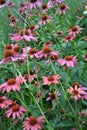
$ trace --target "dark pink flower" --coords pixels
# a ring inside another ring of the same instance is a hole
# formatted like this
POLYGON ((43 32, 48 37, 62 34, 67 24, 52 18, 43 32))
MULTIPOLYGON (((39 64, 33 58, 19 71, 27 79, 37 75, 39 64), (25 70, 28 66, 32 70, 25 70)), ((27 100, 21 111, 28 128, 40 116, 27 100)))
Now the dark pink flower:
POLYGON ((74 67, 75 64, 76 66, 77 61, 76 56, 72 57, 73 56, 65 56, 65 58, 63 59, 59 58, 58 61, 58 62, 61 66, 66 65, 68 67, 74 67))
POLYGON ((31 39, 35 41, 36 43, 37 41, 37 40, 34 36, 36 35, 32 33, 31 34, 30 30, 25 29, 21 29, 19 33, 15 34, 10 34, 10 37, 12 41, 19 41, 24 39, 26 41, 30 41, 31 39))
POLYGON ((38 58, 39 58, 39 51, 34 48, 31 48, 28 52, 28 56, 32 58, 35 58, 33 57, 38 58))
POLYGON ((64 39, 63 37, 63 42, 64 40, 67 44, 70 40, 71 42, 75 37, 72 35, 67 35, 64 39))
POLYGON ((58 80, 61 78, 60 75, 53 75, 49 76, 48 77, 46 76, 42 76, 43 80, 43 84, 44 84, 47 85, 45 84, 49 85, 54 84, 58 84, 58 80))
POLYGON ((46 12, 49 8, 47 4, 43 4, 41 5, 42 7, 42 12, 45 13, 46 13, 46 12))
POLYGON ((56 55, 60 52, 59 51, 55 52, 51 50, 49 46, 45 45, 44 45, 41 51, 39 51, 39 57, 40 59, 43 58, 47 59, 50 55, 56 55))
POLYGON ((46 16, 48 15, 43 14, 41 18, 41 22, 40 20, 39 24, 44 24, 44 25, 48 22, 50 22, 50 19, 53 17, 50 16, 46 16))
POLYGON ((6 96, 0 96, 0 108, 7 108, 8 106, 9 100, 7 100, 6 96))
POLYGON ((37 78, 37 75, 35 73, 35 71, 34 73, 31 69, 29 73, 30 74, 24 74, 24 76, 23 76, 25 80, 31 82, 36 78, 37 78))
POLYGON ((31 116, 24 119, 26 120, 23 122, 23 130, 38 130, 42 129, 43 117, 41 116, 37 118, 33 117, 35 116, 31 116))
POLYGON ((69 34, 74 36, 75 38, 76 34, 82 33, 81 32, 82 28, 81 28, 78 26, 74 26, 69 30, 69 34))
POLYGON ((24 113, 26 111, 24 107, 19 105, 15 103, 14 105, 10 106, 8 110, 5 112, 7 113, 5 113, 7 118, 11 118, 15 119, 18 118, 19 120, 24 113))
POLYGON ((7 93, 11 91, 11 90, 16 91, 16 90, 20 92, 20 85, 23 84, 24 80, 20 79, 22 78, 18 76, 15 80, 15 78, 11 78, 7 80, 8 81, 0 85, 0 91, 4 92, 8 92, 7 93))
POLYGON ((70 8, 66 5, 62 3, 58 6, 60 7, 56 12, 61 15, 62 14, 66 14, 67 9, 68 9, 70 8))

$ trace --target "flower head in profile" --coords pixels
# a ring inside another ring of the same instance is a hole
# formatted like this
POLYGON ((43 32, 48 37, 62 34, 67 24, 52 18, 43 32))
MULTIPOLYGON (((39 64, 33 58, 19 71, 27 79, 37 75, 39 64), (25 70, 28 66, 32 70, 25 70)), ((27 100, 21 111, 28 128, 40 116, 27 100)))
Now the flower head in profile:
POLYGON ((81 32, 82 28, 81 28, 78 26, 74 26, 69 30, 69 34, 74 36, 75 38, 76 34, 82 33, 81 32))
POLYGON ((37 75, 35 73, 35 71, 34 73, 31 69, 29 73, 30 74, 24 74, 24 76, 23 76, 26 82, 27 81, 32 82, 36 77, 37 79, 37 75))
POLYGON ((47 4, 43 4, 41 5, 42 9, 42 12, 44 13, 48 10, 49 6, 48 8, 47 4))
POLYGON ((26 117, 24 122, 23 123, 23 130, 38 130, 42 129, 43 120, 43 116, 41 116, 37 118, 33 117, 35 116, 29 116, 31 117, 26 117))
POLYGON ((20 104, 14 103, 11 105, 10 106, 6 112, 7 113, 5 113, 7 118, 11 118, 15 119, 18 118, 19 120, 24 113, 26 111, 24 107, 19 105, 20 104))
POLYGON ((43 84, 45 85, 58 84, 58 80, 62 77, 59 75, 52 75, 50 76, 42 76, 43 80, 43 84))
POLYGON ((56 97, 60 97, 60 95, 61 95, 59 91, 54 91, 56 92, 50 92, 48 98, 45 100, 47 101, 51 100, 52 102, 53 105, 56 99, 56 97))
POLYGON ((34 48, 31 48, 28 52, 28 56, 31 58, 39 58, 39 51, 34 48))
POLYGON ((87 99, 87 93, 86 92, 87 88, 82 86, 77 82, 73 82, 75 83, 71 83, 73 84, 70 86, 71 87, 67 89, 67 92, 72 95, 70 96, 76 100, 81 99, 87 99))
POLYGON ((66 14, 66 11, 70 8, 68 6, 62 3, 60 3, 59 6, 59 8, 56 12, 61 15, 62 14, 66 14))
POLYGON ((18 76, 15 80, 15 78, 11 78, 7 80, 8 81, 0 85, 0 91, 4 92, 8 92, 7 93, 11 91, 12 89, 12 91, 16 91, 16 90, 20 92, 20 85, 23 84, 24 81, 18 76))
POLYGON ((58 59, 58 62, 61 66, 66 65, 68 67, 74 67, 76 65, 77 61, 76 56, 72 57, 73 56, 65 56, 65 58, 63 59, 59 58, 61 59, 58 59))

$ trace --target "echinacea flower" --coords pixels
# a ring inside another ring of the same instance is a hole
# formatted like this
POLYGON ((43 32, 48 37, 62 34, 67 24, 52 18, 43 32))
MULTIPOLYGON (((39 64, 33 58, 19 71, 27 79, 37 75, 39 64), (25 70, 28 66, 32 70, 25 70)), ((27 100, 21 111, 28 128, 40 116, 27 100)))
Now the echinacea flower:
POLYGON ((87 60, 87 52, 83 57, 86 62, 87 60))
POLYGON ((31 70, 30 70, 29 74, 24 74, 24 76, 23 76, 26 82, 27 81, 32 82, 36 77, 37 79, 37 75, 31 70))
POLYGON ((69 30, 69 34, 74 36, 75 38, 76 34, 82 33, 81 32, 82 28, 81 28, 78 26, 74 26, 69 30))
POLYGON ((28 9, 28 4, 27 3, 23 3, 21 2, 18 9, 19 13, 22 15, 26 13, 28 9))
POLYGON ((56 97, 60 97, 60 92, 58 91, 54 92, 50 92, 48 98, 45 100, 47 101, 51 100, 52 102, 53 105, 56 99, 56 97))
POLYGON ((76 100, 81 99, 87 99, 87 93, 86 92, 87 88, 86 87, 82 87, 78 82, 75 82, 71 84, 73 85, 69 86, 71 87, 67 89, 67 92, 72 95, 70 96, 76 100))
POLYGON ((76 56, 72 57, 73 56, 65 56, 65 58, 63 59, 59 58, 58 61, 58 62, 61 66, 66 65, 68 67, 74 67, 76 65, 77 61, 76 56))
POLYGON ((29 28, 31 32, 38 29, 40 27, 37 25, 30 25, 29 28))
POLYGON ((41 5, 42 9, 42 12, 45 13, 48 9, 48 8, 47 4, 43 4, 41 5))
POLYGON ((45 85, 58 84, 58 80, 61 78, 60 75, 52 75, 50 76, 42 76, 43 80, 43 84, 45 85))
POLYGON ((74 36, 73 35, 67 35, 64 39, 63 37, 63 42, 64 40, 67 44, 70 40, 71 42, 74 38, 74 36))
POLYGON ((60 5, 59 3, 59 8, 56 12, 61 15, 62 14, 66 14, 67 9, 68 9, 70 8, 66 5, 62 3, 60 5))
POLYGON ((0 0, 0 8, 4 8, 2 7, 6 6, 6 0, 0 0))
POLYGON ((87 117, 87 109, 83 109, 85 110, 81 110, 81 112, 79 112, 79 116, 82 117, 87 117))
POLYGON ((42 129, 43 117, 44 116, 41 116, 37 118, 33 117, 35 116, 29 116, 31 117, 26 117, 24 122, 23 123, 23 130, 38 130, 42 129))
POLYGON ((40 20, 39 24, 44 24, 44 25, 48 22, 49 23, 51 18, 53 17, 49 16, 48 16, 44 14, 41 16, 41 22, 40 20))
POLYGON ((34 49, 36 48, 32 48, 28 51, 28 56, 31 58, 35 58, 33 57, 38 58, 39 58, 39 54, 38 50, 34 49))
POLYGON ((43 58, 47 59, 47 56, 48 58, 50 54, 54 52, 50 49, 50 47, 46 45, 45 44, 40 52, 39 50, 39 55, 40 59, 43 58))
POLYGON ((0 108, 7 108, 9 103, 9 100, 5 97, 7 96, 0 96, 0 108))
POLYGON ((7 80, 8 81, 0 85, 0 91, 4 92, 8 92, 7 93, 11 91, 11 90, 16 91, 16 90, 20 92, 20 85, 23 84, 24 80, 22 80, 19 76, 15 79, 16 78, 11 78, 7 80))
POLYGON ((36 43, 37 41, 37 40, 34 36, 36 35, 32 33, 31 34, 30 30, 25 29, 21 29, 19 33, 14 34, 10 34, 10 37, 12 41, 19 41, 24 39, 26 41, 30 41, 31 39, 35 41, 36 43))
POLYGON ((9 26, 12 27, 14 27, 16 22, 17 22, 17 19, 13 16, 9 18, 10 22, 9 26))
POLYGON ((10 106, 8 110, 5 112, 7 113, 5 113, 7 118, 11 118, 15 119, 18 118, 19 120, 24 113, 26 111, 24 107, 19 105, 15 103, 14 105, 10 106))
POLYGON ((41 6, 42 0, 30 0, 28 4, 29 4, 29 9, 37 8, 37 7, 41 6))

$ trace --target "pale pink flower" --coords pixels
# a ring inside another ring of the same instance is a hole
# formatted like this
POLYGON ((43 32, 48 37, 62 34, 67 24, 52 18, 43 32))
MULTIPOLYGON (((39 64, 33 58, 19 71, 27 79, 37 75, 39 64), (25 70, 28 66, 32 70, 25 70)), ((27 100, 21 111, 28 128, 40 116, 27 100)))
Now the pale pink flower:
POLYGON ((9 100, 5 97, 7 96, 0 96, 0 108, 7 108, 8 106, 9 100))
POLYGON ((54 6, 55 2, 55 0, 48 0, 47 6, 50 8, 52 8, 54 6))
POLYGON ((62 77, 59 75, 53 75, 49 76, 48 77, 46 76, 42 76, 43 80, 43 84, 48 85, 54 84, 58 84, 58 80, 62 77))
POLYGON ((71 42, 75 37, 72 35, 67 35, 64 39, 63 37, 63 42, 64 40, 67 44, 70 40, 71 42))
POLYGON ((83 57, 86 62, 87 60, 87 52, 83 57))
POLYGON ((25 29, 21 29, 19 33, 15 34, 10 34, 10 37, 12 41, 19 41, 24 39, 26 41, 35 40, 33 41, 37 42, 37 40, 34 36, 36 35, 32 33, 31 34, 30 30, 25 29))
POLYGON ((74 36, 75 38, 76 34, 82 33, 81 32, 82 28, 81 28, 78 26, 74 26, 69 30, 69 34, 74 36))
POLYGON ((71 84, 73 85, 69 86, 71 87, 67 89, 67 92, 71 94, 71 97, 75 99, 75 100, 82 99, 87 99, 87 93, 86 92, 87 88, 86 87, 82 87, 78 82, 75 82, 71 84))
POLYGON ((68 6, 62 3, 58 6, 61 8, 56 11, 56 12, 61 15, 62 14, 66 14, 66 11, 70 8, 68 6))
POLYGON ((5 113, 7 118, 11 118, 15 119, 18 118, 19 120, 24 113, 26 111, 24 107, 19 105, 15 103, 14 105, 10 106, 8 110, 5 112, 7 113, 5 113))
POLYGON ((20 85, 23 84, 24 80, 20 79, 22 78, 18 76, 15 80, 15 78, 11 78, 7 80, 8 81, 0 85, 0 91, 4 92, 8 92, 7 93, 11 91, 11 90, 16 91, 16 90, 20 92, 20 85))
POLYGON ((48 16, 44 14, 41 16, 41 22, 40 20, 39 24, 44 24, 44 25, 48 22, 49 23, 51 18, 53 17, 49 16, 48 16))
POLYGON ((36 8, 40 6, 41 6, 42 2, 42 0, 30 0, 29 4, 28 2, 29 8, 30 9, 36 8))
POLYGON ((72 57, 73 56, 65 56, 65 58, 63 59, 59 58, 58 61, 58 62, 61 66, 66 65, 68 67, 74 67, 75 64, 76 66, 77 61, 76 56, 72 57))
POLYGON ((23 123, 23 130, 38 130, 42 129, 43 117, 41 116, 37 118, 33 117, 35 116, 29 116, 31 117, 26 117, 24 122, 23 123))
POLYGON ((56 99, 56 97, 60 97, 60 95, 61 95, 59 91, 55 91, 57 92, 51 92, 50 91, 49 96, 46 100, 47 101, 51 100, 52 102, 53 105, 56 99))

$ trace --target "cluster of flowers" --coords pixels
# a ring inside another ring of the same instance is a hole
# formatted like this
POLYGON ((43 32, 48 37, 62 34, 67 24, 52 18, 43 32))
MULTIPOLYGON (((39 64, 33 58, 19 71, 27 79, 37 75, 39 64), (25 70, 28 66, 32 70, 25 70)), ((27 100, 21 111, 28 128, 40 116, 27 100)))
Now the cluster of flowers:
MULTIPOLYGON (((31 40, 37 45, 39 42, 38 38, 38 34, 40 27, 44 26, 48 23, 53 19, 53 17, 47 15, 47 11, 48 11, 55 6, 57 7, 56 14, 61 15, 65 15, 67 10, 71 8, 64 4, 64 0, 48 0, 47 4, 42 3, 42 0, 29 0, 25 2, 26 3, 21 2, 18 9, 18 12, 21 16, 23 20, 26 19, 30 18, 32 16, 38 16, 38 14, 28 14, 28 11, 31 10, 40 8, 41 10, 41 16, 40 20, 37 25, 31 25, 31 23, 27 29, 27 27, 24 29, 16 28, 16 24, 19 20, 14 16, 10 14, 8 14, 8 18, 10 23, 9 26, 13 28, 14 30, 16 29, 17 33, 11 34, 12 33, 9 34, 10 40, 14 43, 16 42, 16 44, 7 44, 4 47, 3 58, 0 62, 0 66, 8 62, 16 62, 20 65, 25 64, 27 60, 28 59, 32 60, 32 58, 36 58, 38 61, 45 60, 46 60, 46 63, 57 62, 60 66, 65 66, 66 70, 68 68, 74 67, 77 63, 77 56, 69 55, 65 55, 63 59, 59 56, 61 53, 59 50, 55 51, 50 47, 54 46, 52 41, 44 43, 41 50, 36 49, 35 47, 27 46, 22 48, 19 44, 20 41, 27 43, 31 42, 31 40)), ((38 78, 38 76, 34 70, 34 72, 30 70, 29 74, 24 74, 23 76, 19 76, 15 78, 11 78, 6 81, 6 82, 1 84, 0 87, 0 91, 2 94, 6 93, 10 93, 10 91, 16 91, 20 92, 22 88, 21 86, 25 83, 29 84, 28 83, 36 85, 40 83, 41 82, 40 86, 41 85, 47 85, 49 86, 58 84, 62 78, 59 74, 45 76, 41 76, 42 80, 43 81, 37 82, 34 80, 38 78)), ((5 114, 7 118, 12 118, 14 121, 14 123, 17 123, 17 120, 21 118, 22 115, 26 113, 27 110, 22 106, 16 103, 16 101, 10 100, 5 96, 0 96, 0 108, 5 109, 7 109, 6 110, 5 114)), ((83 99, 87 100, 87 88, 82 86, 77 82, 73 82, 70 87, 66 89, 66 93, 70 94, 70 99, 73 98, 76 100, 83 99)), ((41 116, 37 118, 32 115, 30 117, 26 117, 24 122, 23 123, 23 130, 37 130, 42 129, 42 125, 44 122, 43 118, 45 117, 41 116)), ((75 39, 77 35, 81 34, 81 33, 83 29, 79 26, 77 25, 73 25, 68 31, 68 35, 64 36, 64 33, 61 29, 57 31, 57 36, 63 36, 62 41, 66 43, 75 39)), ((61 94, 58 89, 53 90, 48 92, 48 96, 45 101, 51 101, 51 102, 53 106, 55 102, 61 95, 61 94)), ((11 2, 4 0, 0 0, 0 8, 1 8, 5 6, 11 7, 15 7, 15 4, 11 2)), ((39 102, 41 98, 44 94, 43 90, 42 90, 36 94, 37 101, 39 102)), ((87 53, 83 55, 84 60, 87 61, 87 53)), ((87 113, 81 112, 83 113, 79 113, 80 117, 82 115, 87 116, 87 113)), ((54 36, 56 36, 55 33, 54 36)))
MULTIPOLYGON (((7 118, 13 118, 14 120, 14 126, 18 121, 18 119, 20 119, 22 115, 26 112, 26 109, 22 106, 21 106, 14 101, 7 99, 6 96, 1 96, 0 99, 0 108, 4 109, 2 108, 6 109, 6 110, 5 114, 7 118)), ((42 128, 43 118, 42 116, 41 116, 37 118, 35 118, 35 117, 31 115, 30 117, 26 117, 24 122, 23 123, 23 130, 33 129, 37 129, 37 130, 42 128)))

